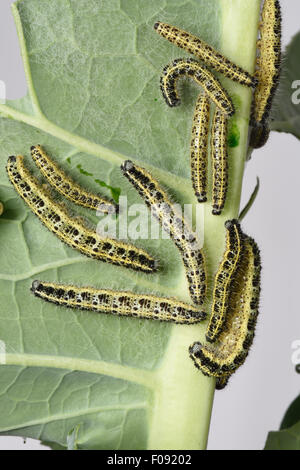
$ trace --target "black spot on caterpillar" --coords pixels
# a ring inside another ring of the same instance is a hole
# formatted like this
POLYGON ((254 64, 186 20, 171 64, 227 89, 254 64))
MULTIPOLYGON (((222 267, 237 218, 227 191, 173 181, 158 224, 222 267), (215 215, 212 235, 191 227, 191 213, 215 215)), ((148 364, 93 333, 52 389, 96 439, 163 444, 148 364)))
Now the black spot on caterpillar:
POLYGON ((207 95, 201 93, 197 100, 193 120, 190 154, 191 162, 191 175, 194 191, 199 203, 207 201, 207 162, 208 140, 209 129, 210 107, 209 99, 207 95))
POLYGON ((105 213, 115 213, 117 208, 114 203, 103 198, 96 194, 93 194, 84 189, 64 173, 42 148, 39 146, 31 146, 31 154, 34 161, 40 170, 42 174, 53 187, 60 193, 75 204, 105 213))
POLYGON ((257 60, 257 70, 256 75, 258 79, 258 84, 255 91, 254 98, 252 115, 253 137, 251 137, 251 146, 254 148, 259 148, 263 146, 267 140, 269 134, 268 123, 269 116, 273 100, 279 81, 281 69, 281 10, 279 0, 265 0, 262 11, 262 20, 260 28, 260 39, 258 43, 259 54, 257 60))
POLYGON ((214 115, 211 136, 211 152, 212 158, 213 178, 212 199, 213 209, 212 213, 215 215, 220 215, 225 204, 228 184, 228 151, 227 146, 228 124, 227 117, 218 109, 216 109, 214 115))
POLYGON ((244 247, 244 236, 241 230, 239 222, 236 220, 232 220, 225 223, 226 233, 226 248, 221 262, 215 277, 213 295, 212 310, 210 319, 207 327, 206 336, 207 341, 214 342, 219 338, 223 330, 225 322, 229 312, 229 297, 230 297, 235 273, 243 255, 244 247))
POLYGON ((180 251, 185 268, 191 297, 194 303, 201 306, 204 301, 206 293, 206 272, 204 254, 195 236, 182 217, 177 212, 165 191, 161 188, 158 182, 145 169, 138 166, 130 161, 125 161, 121 168, 123 173, 135 188, 143 199, 153 215, 159 221, 163 228, 168 232, 180 251))
POLYGON ((179 105, 180 101, 176 86, 178 79, 184 75, 194 79, 204 90, 210 98, 222 112, 230 116, 234 114, 234 107, 232 101, 221 84, 206 67, 202 66, 196 61, 193 59, 178 59, 165 67, 160 81, 162 94, 167 104, 171 107, 179 105))
POLYGON ((156 261, 146 252, 132 245, 126 244, 114 239, 104 238, 100 237, 96 232, 88 227, 79 219, 72 218, 65 208, 60 204, 54 201, 51 197, 48 190, 41 186, 24 165, 23 156, 9 157, 6 169, 10 180, 17 192, 43 224, 62 241, 87 256, 114 264, 127 267, 147 273, 152 272, 156 270, 156 261))
POLYGON ((199 38, 190 33, 168 24, 167 23, 157 22, 154 27, 158 34, 165 38, 179 47, 196 56, 207 65, 234 81, 246 86, 255 88, 257 82, 256 78, 246 71, 232 62, 214 49, 199 38))
POLYGON ((31 290, 35 296, 52 303, 62 306, 78 309, 92 311, 100 313, 116 315, 126 317, 134 317, 142 319, 146 319, 173 322, 179 324, 191 324, 198 323, 206 318, 206 314, 193 306, 172 298, 163 298, 152 295, 141 294, 125 291, 117 291, 105 289, 98 289, 91 287, 80 287, 36 280, 32 284, 31 290))
POLYGON ((234 288, 229 299, 229 314, 226 320, 225 327, 220 335, 218 343, 214 345, 203 345, 198 342, 194 343, 190 348, 190 356, 194 362, 195 366, 201 370, 204 375, 217 378, 217 387, 220 389, 224 387, 232 374, 244 363, 253 342, 258 313, 260 290, 260 282, 261 264, 259 250, 255 242, 252 238, 245 236, 245 250, 243 258, 239 266, 234 288))

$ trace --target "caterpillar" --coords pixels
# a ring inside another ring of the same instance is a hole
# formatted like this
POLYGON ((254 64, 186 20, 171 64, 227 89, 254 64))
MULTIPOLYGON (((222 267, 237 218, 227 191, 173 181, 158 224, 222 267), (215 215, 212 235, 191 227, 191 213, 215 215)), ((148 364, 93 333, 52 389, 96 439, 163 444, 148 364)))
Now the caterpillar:
POLYGON ((166 102, 170 107, 174 107, 180 105, 180 100, 177 89, 177 83, 178 79, 185 75, 194 79, 204 90, 209 97, 223 113, 232 116, 235 112, 233 104, 231 99, 219 81, 206 67, 202 66, 194 59, 177 59, 163 69, 163 73, 160 80, 160 85, 163 96, 166 102))
POLYGON ((117 291, 105 289, 98 289, 91 287, 80 287, 36 280, 32 284, 31 290, 35 296, 52 303, 71 308, 93 311, 100 313, 116 315, 127 317, 134 317, 142 319, 147 319, 172 322, 179 324, 193 324, 205 320, 206 314, 193 306, 172 298, 163 298, 152 295, 141 294, 125 291, 117 291))
POLYGON ((40 145, 30 147, 32 157, 42 174, 53 187, 62 195, 74 203, 78 205, 105 213, 115 213, 117 208, 114 203, 103 198, 98 195, 88 192, 66 175, 41 147, 40 145))
POLYGON ((190 155, 191 163, 191 175, 194 191, 199 203, 207 201, 207 158, 208 136, 209 131, 210 105, 208 95, 200 93, 197 100, 193 120, 190 155))
POLYGON ((200 369, 204 375, 217 378, 217 386, 219 389, 224 388, 230 377, 244 362, 249 352, 251 346, 253 342, 258 313, 260 290, 260 285, 261 263, 259 250, 254 240, 246 235, 245 240, 245 251, 239 267, 234 288, 229 299, 230 313, 226 321, 226 325, 219 338, 219 342, 215 345, 203 345, 197 342, 189 347, 190 356, 196 367, 200 369))
POLYGON ((234 276, 238 267, 244 251, 244 236, 241 230, 239 222, 234 219, 225 223, 226 233, 226 248, 217 272, 215 276, 213 294, 212 311, 210 319, 207 327, 206 336, 207 341, 214 342, 219 338, 223 330, 229 311, 229 307, 228 303, 231 292, 234 276))
POLYGON ((20 156, 12 156, 8 158, 7 169, 8 176, 15 189, 33 212, 46 227, 51 231, 62 241, 87 256, 114 264, 129 267, 133 269, 147 273, 151 273, 157 269, 156 261, 146 252, 132 245, 126 244, 114 239, 103 238, 93 230, 88 227, 79 219, 72 218, 63 205, 54 201, 49 193, 49 190, 39 185, 37 180, 33 177, 24 165, 24 157, 20 156))
POLYGON ((262 14, 262 21, 260 27, 260 39, 258 43, 259 53, 257 60, 257 68, 256 75, 258 80, 258 84, 255 91, 254 98, 252 118, 253 132, 254 136, 251 138, 253 148, 260 148, 267 140, 266 130, 263 128, 269 128, 267 124, 273 100, 279 81, 281 69, 281 9, 279 0, 265 0, 263 5, 262 14))
POLYGON ((3 213, 4 209, 3 203, 1 202, 0 202, 0 217, 3 213))
POLYGON ((211 150, 213 173, 212 201, 213 207, 212 213, 215 215, 220 215, 225 204, 228 184, 228 154, 227 145, 228 121, 225 115, 217 108, 215 111, 213 120, 211 136, 211 150))
POLYGON ((246 86, 255 88, 257 83, 257 79, 249 73, 229 60, 199 38, 190 33, 169 24, 161 22, 156 22, 154 28, 158 34, 186 51, 196 56, 207 65, 232 80, 246 86))
POLYGON ((254 124, 252 128, 251 127, 250 135, 249 146, 253 148, 254 149, 258 149, 264 146, 268 140, 269 139, 270 131, 269 125, 267 123, 265 124, 254 124))
POLYGON ((166 192, 161 188, 159 184, 145 169, 138 166, 129 160, 124 162, 121 168, 124 175, 135 188, 143 199, 153 215, 160 223, 165 231, 169 233, 179 250, 186 270, 186 274, 189 286, 190 295, 194 303, 198 305, 202 305, 204 301, 206 293, 206 271, 204 255, 195 236, 182 217, 176 211, 166 192))

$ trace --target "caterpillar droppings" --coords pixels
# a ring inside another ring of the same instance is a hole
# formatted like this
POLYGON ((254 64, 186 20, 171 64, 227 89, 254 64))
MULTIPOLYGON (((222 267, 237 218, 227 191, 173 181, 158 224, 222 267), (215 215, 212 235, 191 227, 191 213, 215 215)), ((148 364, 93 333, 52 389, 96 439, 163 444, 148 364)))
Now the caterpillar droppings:
POLYGON ((180 100, 177 89, 177 81, 184 75, 194 79, 196 83, 200 85, 209 97, 221 111, 229 116, 233 115, 235 111, 232 101, 219 81, 206 67, 202 66, 194 59, 176 59, 174 62, 166 66, 163 71, 160 82, 162 94, 167 104, 171 107, 177 106, 180 104, 180 100))
POLYGON ((169 24, 161 22, 156 22, 154 28, 158 34, 182 49, 196 56, 208 66, 221 73, 230 79, 243 85, 254 88, 256 86, 257 82, 256 78, 221 54, 202 40, 190 33, 169 24))
POLYGON ((163 298, 152 295, 141 294, 125 291, 117 291, 105 289, 98 289, 91 287, 80 287, 36 280, 32 284, 31 290, 35 296, 57 305, 77 309, 92 311, 105 314, 110 314, 125 317, 134 317, 142 319, 146 319, 173 322, 179 324, 194 324, 205 320, 206 316, 205 312, 200 312, 197 308, 173 298, 163 298))
POLYGON ((84 225, 82 221, 72 218, 64 206, 58 203, 52 199, 49 190, 38 184, 38 182, 30 173, 24 165, 24 157, 20 156, 9 157, 6 169, 10 180, 17 192, 43 224, 61 240, 71 247, 79 251, 86 256, 147 273, 150 273, 156 270, 156 262, 147 252, 132 245, 126 244, 114 239, 103 238, 95 231, 84 225))
POLYGON ((31 154, 34 161, 43 175, 49 183, 52 186, 61 194, 69 200, 78 205, 91 209, 97 210, 104 213, 115 213, 118 207, 111 201, 105 199, 96 194, 93 194, 84 189, 78 184, 74 182, 71 178, 67 176, 41 147, 42 146, 31 146, 31 154))
POLYGON ((160 223, 164 230, 168 232, 180 251, 185 268, 191 297, 194 303, 198 305, 202 305, 204 301, 206 293, 206 269, 205 265, 204 254, 195 236, 192 232, 191 228, 187 225, 182 216, 178 214, 168 196, 149 172, 130 161, 125 161, 121 168, 124 175, 136 189, 148 207, 150 208, 153 215, 160 223))

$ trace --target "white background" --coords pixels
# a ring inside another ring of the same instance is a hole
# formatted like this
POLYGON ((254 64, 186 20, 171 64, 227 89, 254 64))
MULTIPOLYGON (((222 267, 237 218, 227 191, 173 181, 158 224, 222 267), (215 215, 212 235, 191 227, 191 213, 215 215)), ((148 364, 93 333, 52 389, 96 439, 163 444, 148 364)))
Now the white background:
MULTIPOLYGON (((232 379, 227 389, 216 393, 209 439, 209 449, 245 449, 254 450, 263 448, 268 431, 277 429, 287 407, 300 392, 300 376, 296 374, 291 360, 293 340, 300 340, 300 322, 298 296, 299 291, 300 239, 299 206, 300 143, 290 135, 273 133, 267 145, 261 150, 256 151, 245 172, 242 207, 248 199, 256 183, 256 175, 261 179, 261 189, 254 206, 243 223, 243 227, 246 232, 253 235, 261 248, 263 263, 263 287, 260 318, 254 347, 247 362, 232 379)), ((7 85, 7 99, 19 98, 25 94, 26 87, 23 69, 18 46, 18 41, 10 9, 11 0, 2 0, 0 6, 0 77, 7 85)), ((282 0, 283 20, 283 45, 287 45, 292 36, 300 30, 300 5, 298 0, 282 0)), ((22 438, 8 437, 0 437, 0 449, 41 449, 40 443, 30 439, 24 444, 22 438)))

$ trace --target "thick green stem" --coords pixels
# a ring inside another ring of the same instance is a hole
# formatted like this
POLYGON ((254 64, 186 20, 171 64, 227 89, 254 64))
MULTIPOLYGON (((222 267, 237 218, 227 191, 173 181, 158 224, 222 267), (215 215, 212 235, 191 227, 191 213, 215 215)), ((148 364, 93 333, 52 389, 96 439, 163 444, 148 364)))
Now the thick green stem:
MULTIPOLYGON (((205 449, 207 442, 215 384, 213 380, 205 377, 193 366, 188 354, 188 346, 197 340, 204 340, 205 327, 203 325, 189 327, 175 326, 173 327, 168 349, 157 375, 161 385, 155 395, 150 424, 149 449, 205 449)), ((212 216, 210 200, 205 206, 205 240, 204 247, 207 258, 208 268, 211 280, 224 248, 224 221, 238 216, 239 211, 243 174, 247 148, 249 119, 252 94, 251 90, 226 80, 222 80, 234 100, 237 110, 235 122, 240 134, 239 144, 235 149, 230 149, 229 164, 229 185, 228 198, 225 210, 220 217, 212 216)), ((222 53, 250 72, 254 71, 256 51, 256 45, 260 6, 260 0, 221 0, 222 11, 221 26, 222 30, 221 45, 222 53)), ((187 287, 183 284, 183 291, 187 293, 187 287)), ((213 291, 210 284, 209 292, 213 291)))

